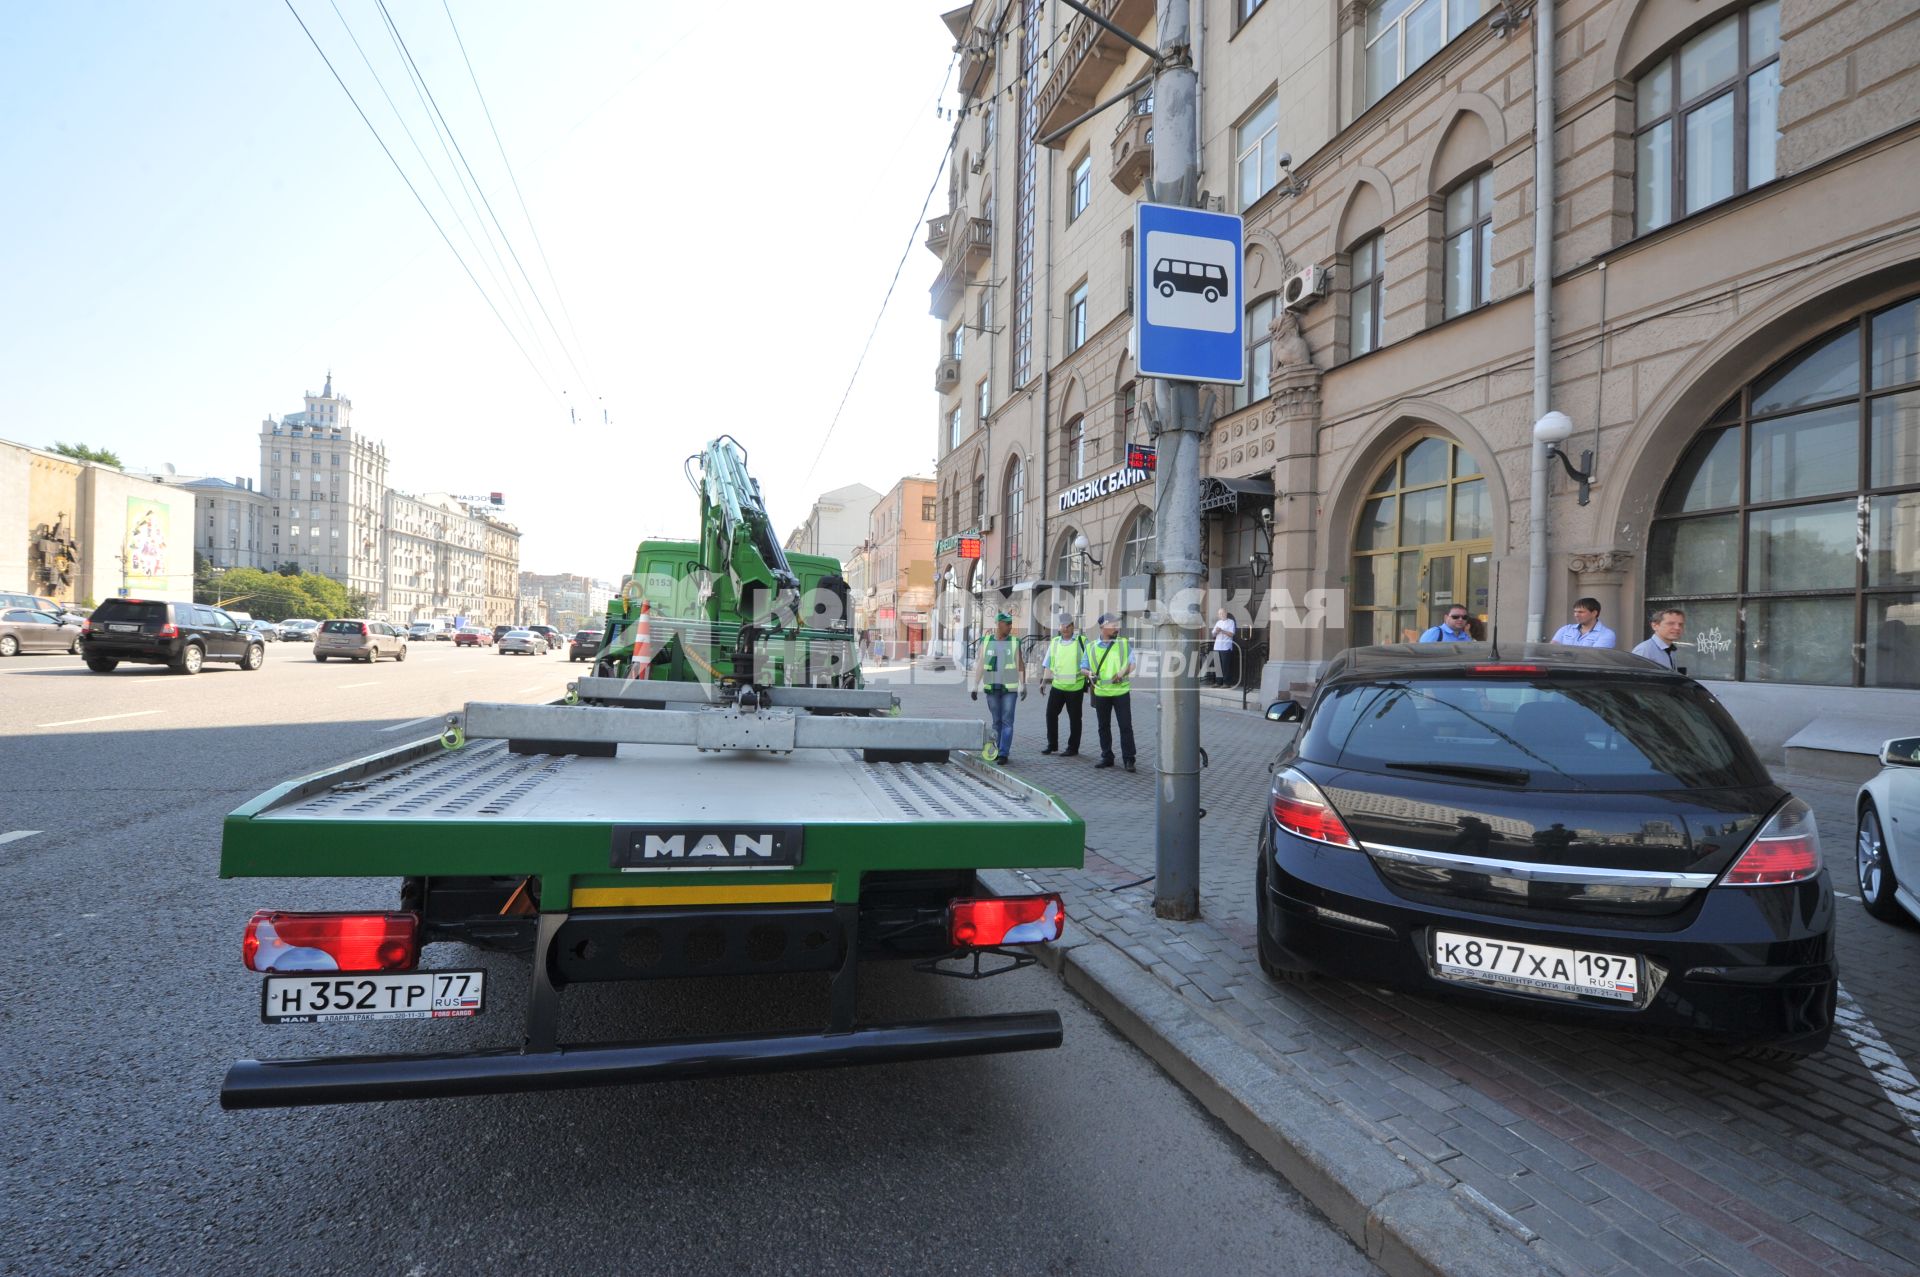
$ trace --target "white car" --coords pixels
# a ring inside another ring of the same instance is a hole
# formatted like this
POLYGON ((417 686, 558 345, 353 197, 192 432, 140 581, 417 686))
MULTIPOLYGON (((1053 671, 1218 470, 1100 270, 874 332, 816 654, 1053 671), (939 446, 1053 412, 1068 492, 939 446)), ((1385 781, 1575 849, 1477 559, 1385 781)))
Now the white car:
POLYGON ((1903 913, 1920 922, 1920 736, 1888 740, 1880 752, 1881 771, 1862 786, 1858 794, 1857 875, 1863 905, 1872 916, 1889 921, 1899 920, 1903 913))

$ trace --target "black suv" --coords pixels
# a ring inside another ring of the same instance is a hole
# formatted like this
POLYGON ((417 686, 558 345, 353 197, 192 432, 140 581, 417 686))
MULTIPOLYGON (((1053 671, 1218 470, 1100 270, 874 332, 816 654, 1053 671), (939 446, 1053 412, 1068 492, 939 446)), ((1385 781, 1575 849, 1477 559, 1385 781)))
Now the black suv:
POLYGON ((264 662, 264 643, 221 609, 193 603, 112 598, 99 605, 83 625, 79 647, 89 669, 101 674, 114 670, 120 662, 166 665, 176 673, 197 674, 207 660, 236 663, 244 670, 259 670, 264 662))

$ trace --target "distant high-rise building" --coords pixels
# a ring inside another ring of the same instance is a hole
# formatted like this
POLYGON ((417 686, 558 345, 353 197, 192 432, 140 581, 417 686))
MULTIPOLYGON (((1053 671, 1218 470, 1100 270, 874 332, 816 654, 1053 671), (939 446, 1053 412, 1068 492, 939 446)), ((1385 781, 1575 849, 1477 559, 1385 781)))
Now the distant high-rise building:
POLYGON ((381 535, 389 460, 384 445, 355 432, 350 425, 351 401, 333 393, 330 371, 320 395, 306 394, 304 411, 264 420, 260 432, 260 488, 269 505, 266 559, 271 564, 294 562, 302 570, 328 575, 372 600, 380 599, 386 577, 381 535))

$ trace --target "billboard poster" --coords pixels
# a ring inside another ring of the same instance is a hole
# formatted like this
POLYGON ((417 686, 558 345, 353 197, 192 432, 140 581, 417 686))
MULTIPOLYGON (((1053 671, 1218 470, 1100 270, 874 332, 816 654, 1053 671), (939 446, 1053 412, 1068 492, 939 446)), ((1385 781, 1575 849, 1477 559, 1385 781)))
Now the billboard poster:
POLYGON ((129 589, 159 591, 168 588, 167 555, 170 533, 170 507, 165 503, 142 497, 127 497, 124 582, 129 589))

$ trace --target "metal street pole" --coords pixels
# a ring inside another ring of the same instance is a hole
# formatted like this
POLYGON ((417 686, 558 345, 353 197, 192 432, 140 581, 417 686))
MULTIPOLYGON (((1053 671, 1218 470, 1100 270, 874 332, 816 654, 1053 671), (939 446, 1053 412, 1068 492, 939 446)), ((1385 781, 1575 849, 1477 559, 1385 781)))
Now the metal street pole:
MULTIPOLYGON (((1199 502, 1201 442, 1197 384, 1160 378, 1154 385, 1159 426, 1156 518, 1158 601, 1164 612, 1159 637, 1163 659, 1159 703, 1159 778, 1156 814, 1156 916, 1184 920, 1199 917, 1199 700, 1194 655, 1203 614, 1200 595, 1203 572, 1199 502)), ((1157 8, 1158 55, 1154 88, 1154 141, 1152 198, 1156 203, 1195 208, 1198 199, 1197 76, 1192 59, 1189 0, 1159 0, 1157 8)))

